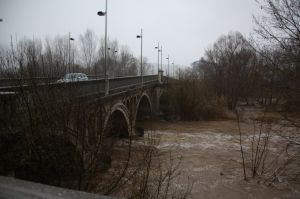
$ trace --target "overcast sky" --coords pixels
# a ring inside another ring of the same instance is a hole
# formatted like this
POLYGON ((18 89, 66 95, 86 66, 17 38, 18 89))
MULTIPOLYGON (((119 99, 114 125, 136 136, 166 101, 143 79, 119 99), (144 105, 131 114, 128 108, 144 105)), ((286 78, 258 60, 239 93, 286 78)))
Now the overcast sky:
MULTIPOLYGON (((257 7, 255 0, 108 0, 108 34, 111 39, 117 39, 120 44, 127 45, 131 49, 135 56, 140 56, 140 42, 135 36, 140 33, 140 29, 143 28, 144 36, 144 49, 143 55, 149 59, 149 62, 156 63, 157 57, 157 52, 154 48, 159 41, 163 46, 164 58, 170 53, 170 60, 181 65, 189 65, 200 58, 208 47, 215 42, 220 35, 226 34, 230 31, 239 31, 247 37, 253 28, 252 14, 256 13, 257 7)), ((0 0, 0 16, 3 20, 0 24, 0 44, 8 44, 10 40, 10 35, 17 35, 19 39, 25 36, 30 38, 34 37, 43 39, 47 36, 54 37, 57 35, 66 35, 70 31, 76 43, 80 34, 84 33, 87 28, 94 30, 98 36, 104 36, 104 17, 97 16, 96 12, 105 9, 105 0, 0 0)))

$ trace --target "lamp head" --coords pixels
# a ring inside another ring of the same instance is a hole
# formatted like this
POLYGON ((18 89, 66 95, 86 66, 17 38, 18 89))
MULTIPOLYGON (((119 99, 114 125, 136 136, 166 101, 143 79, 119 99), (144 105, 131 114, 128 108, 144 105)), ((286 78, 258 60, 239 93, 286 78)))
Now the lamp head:
POLYGON ((97 15, 101 16, 105 16, 106 14, 106 12, 100 11, 96 13, 98 14, 97 15))

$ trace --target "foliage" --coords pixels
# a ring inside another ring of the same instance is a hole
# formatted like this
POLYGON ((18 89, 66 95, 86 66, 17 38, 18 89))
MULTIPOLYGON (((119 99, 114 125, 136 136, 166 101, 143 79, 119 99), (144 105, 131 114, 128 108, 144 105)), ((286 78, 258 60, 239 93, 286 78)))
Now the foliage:
POLYGON ((232 110, 235 108, 240 98, 247 100, 255 89, 253 83, 256 73, 255 67, 253 67, 256 61, 256 56, 254 51, 248 41, 244 38, 242 34, 238 32, 232 32, 227 35, 222 36, 214 43, 213 47, 207 50, 204 57, 198 62, 194 64, 194 69, 199 75, 200 78, 210 83, 217 95, 226 97, 228 108, 232 110))
POLYGON ((299 111, 300 99, 299 89, 300 81, 300 38, 300 34, 299 30, 300 26, 300 2, 296 0, 280 0, 276 1, 264 0, 258 2, 263 12, 262 16, 258 16, 254 17, 256 26, 255 30, 257 38, 257 42, 255 47, 257 51, 263 59, 266 64, 265 65, 273 75, 271 87, 274 93, 278 93, 283 100, 286 110, 294 112, 299 111))
POLYGON ((167 92, 164 100, 168 102, 168 106, 165 111, 167 111, 171 114, 177 115, 183 120, 203 120, 221 118, 225 116, 224 111, 224 105, 225 103, 223 98, 216 95, 211 87, 208 83, 203 80, 198 79, 194 77, 188 73, 184 73, 186 74, 181 74, 181 78, 172 84, 169 88, 167 92))

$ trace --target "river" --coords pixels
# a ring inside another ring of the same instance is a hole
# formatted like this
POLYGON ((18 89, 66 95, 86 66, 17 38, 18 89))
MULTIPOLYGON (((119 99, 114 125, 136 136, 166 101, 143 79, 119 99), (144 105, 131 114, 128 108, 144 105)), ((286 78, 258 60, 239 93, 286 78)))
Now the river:
MULTIPOLYGON (((171 151, 174 156, 181 156, 182 160, 180 168, 183 172, 185 176, 189 176, 194 185, 191 194, 192 198, 201 198, 208 199, 219 198, 230 199, 265 198, 263 199, 271 198, 275 199, 280 198, 300 198, 300 186, 296 183, 291 183, 280 180, 268 186, 261 183, 256 179, 247 181, 243 180, 242 162, 239 141, 239 132, 237 126, 237 122, 233 120, 227 120, 223 121, 183 122, 155 122, 151 124, 155 131, 156 136, 160 137, 160 141, 157 146, 160 151, 171 151)), ((249 149, 249 143, 247 139, 250 135, 252 126, 242 122, 242 126, 244 145, 244 150, 249 149)), ((282 141, 280 137, 273 135, 271 140, 274 142, 270 147, 270 151, 277 151, 276 145, 282 141)))
MULTIPOLYGON (((291 182, 280 176, 273 182, 267 185, 263 183, 263 179, 257 178, 253 179, 248 176, 248 181, 243 180, 243 175, 242 162, 240 150, 238 125, 236 121, 232 119, 227 120, 213 121, 185 122, 178 121, 176 122, 158 121, 144 124, 145 129, 151 129, 151 131, 146 131, 144 138, 140 138, 133 141, 133 146, 141 144, 150 133, 159 141, 155 146, 162 154, 161 160, 168 160, 170 151, 173 157, 181 157, 181 162, 179 168, 182 171, 179 180, 175 180, 176 187, 180 188, 189 183, 193 182, 193 187, 191 191, 191 198, 198 199, 198 198, 209 199, 221 198, 228 199, 244 199, 261 198, 265 199, 294 198, 300 198, 300 192, 299 175, 296 182, 291 182)), ((246 122, 241 123, 243 146, 245 151, 246 161, 249 161, 249 155, 250 141, 253 125, 246 122)), ((272 158, 272 153, 277 154, 280 150, 277 146, 280 144, 284 146, 284 142, 280 136, 271 135, 269 149, 272 158)))

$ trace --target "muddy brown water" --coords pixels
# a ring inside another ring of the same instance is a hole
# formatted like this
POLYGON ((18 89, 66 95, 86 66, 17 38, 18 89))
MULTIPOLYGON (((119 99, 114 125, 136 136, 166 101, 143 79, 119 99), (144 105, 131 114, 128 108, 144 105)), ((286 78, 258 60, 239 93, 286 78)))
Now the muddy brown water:
MULTIPOLYGON (((213 199, 217 198, 232 199, 246 199, 259 198, 268 199, 291 198, 300 198, 300 179, 298 182, 291 182, 282 178, 278 177, 277 181, 268 185, 264 184, 261 179, 251 179, 247 181, 243 180, 242 160, 240 151, 238 126, 236 120, 230 119, 221 121, 177 122, 158 121, 141 124, 146 129, 144 138, 133 140, 133 147, 142 143, 150 133, 160 142, 155 147, 163 154, 160 158, 167 161, 170 151, 174 157, 181 157, 180 169, 183 173, 178 179, 174 181, 175 187, 182 188, 188 183, 193 182, 193 187, 191 193, 191 198, 198 199, 213 199)), ((246 120, 241 122, 243 146, 245 151, 246 159, 249 163, 249 157, 250 141, 253 130, 253 125, 246 120)), ((271 135, 269 149, 271 155, 282 152, 279 146, 285 146, 286 143, 282 137, 275 135, 271 135)), ((115 157, 113 163, 118 164, 121 156, 120 150, 115 154, 120 157, 115 157)), ((252 113, 248 111, 245 117, 250 118, 252 113)), ((115 196, 123 196, 127 194, 116 193, 115 196)), ((299 164, 291 169, 298 170, 299 164)))
MULTIPOLYGON (((300 188, 299 184, 281 181, 269 186, 259 183, 257 179, 248 181, 243 180, 242 162, 239 141, 239 134, 236 121, 232 120, 224 121, 196 122, 154 122, 147 126, 148 128, 155 129, 155 135, 161 139, 157 146, 160 151, 171 151, 173 155, 183 157, 180 168, 183 172, 185 176, 189 176, 191 181, 194 183, 191 195, 192 198, 203 198, 207 199, 214 198, 234 199, 247 198, 271 198, 275 199, 284 198, 300 198, 300 188)), ((251 132, 252 126, 245 123, 241 123, 241 127, 243 132, 243 140, 246 141, 251 132)), ((269 149, 276 152, 276 144, 281 141, 279 136, 273 136, 272 139, 275 143, 269 149)), ((249 144, 244 143, 244 150, 249 149, 249 144)), ((180 181, 177 186, 181 186, 180 181)), ((182 179, 181 183, 185 183, 182 179)))

